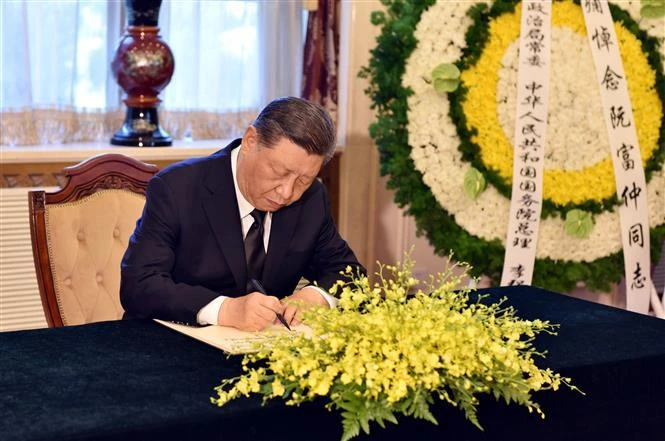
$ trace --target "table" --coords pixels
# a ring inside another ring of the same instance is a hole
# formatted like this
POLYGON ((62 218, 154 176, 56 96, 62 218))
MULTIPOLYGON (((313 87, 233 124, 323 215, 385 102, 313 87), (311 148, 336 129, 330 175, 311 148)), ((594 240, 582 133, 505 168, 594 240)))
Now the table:
MULTIPOLYGON (((239 399, 219 409, 208 402, 220 380, 238 374, 240 357, 228 357, 222 352, 148 320, 127 320, 64 328, 0 333, 0 439, 7 441, 22 440, 275 440, 339 440, 342 432, 338 415, 325 410, 321 401, 293 408, 273 400, 262 406, 260 399, 239 399)), ((547 414, 545 421, 515 405, 507 406, 489 397, 480 400, 479 418, 485 429, 484 433, 469 424, 458 410, 439 403, 434 410, 440 426, 405 418, 384 430, 373 424, 370 437, 360 436, 357 440, 374 439, 426 440, 431 439, 473 440, 665 440, 665 321, 571 298, 532 287, 482 289, 492 302, 505 295, 522 317, 547 319, 562 324, 558 336, 539 336, 536 345, 549 351, 548 358, 538 363, 574 378, 574 383, 587 393, 586 397, 568 390, 537 393, 535 397, 547 414)))

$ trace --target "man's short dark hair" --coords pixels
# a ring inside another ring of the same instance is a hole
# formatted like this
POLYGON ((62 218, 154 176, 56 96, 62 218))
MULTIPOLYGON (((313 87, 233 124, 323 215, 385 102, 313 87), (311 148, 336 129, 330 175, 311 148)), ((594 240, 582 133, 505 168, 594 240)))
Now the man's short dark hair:
POLYGON ((333 122, 327 111, 321 105, 296 97, 286 97, 273 100, 262 110, 252 125, 257 129, 259 141, 262 145, 270 147, 276 144, 280 139, 285 138, 309 152, 324 157, 326 162, 333 156, 336 145, 336 130, 333 122))

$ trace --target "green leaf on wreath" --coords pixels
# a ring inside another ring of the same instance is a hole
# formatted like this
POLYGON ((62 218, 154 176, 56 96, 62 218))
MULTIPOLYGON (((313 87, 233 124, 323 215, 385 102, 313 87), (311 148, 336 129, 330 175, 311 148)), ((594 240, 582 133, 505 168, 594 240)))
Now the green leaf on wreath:
POLYGON ((432 83, 435 90, 440 93, 455 91, 459 85, 460 72, 456 65, 451 63, 442 63, 435 67, 431 72, 432 83))
POLYGON ((376 26, 381 25, 385 23, 385 13, 382 11, 373 11, 371 14, 370 19, 371 23, 376 26))
POLYGON ((566 212, 565 223, 565 229, 566 233, 574 237, 581 238, 585 238, 589 236, 594 224, 591 214, 579 209, 574 209, 566 212))
POLYGON ((665 0, 642 0, 641 4, 640 15, 645 18, 657 18, 665 16, 665 0))
POLYGON ((485 190, 487 183, 485 178, 483 174, 476 169, 472 167, 465 173, 464 179, 464 183, 463 185, 465 194, 473 200, 476 200, 480 193, 481 193, 485 190))
POLYGON ((641 8, 640 13, 643 18, 659 18, 665 16, 665 4, 660 5, 646 5, 641 8))

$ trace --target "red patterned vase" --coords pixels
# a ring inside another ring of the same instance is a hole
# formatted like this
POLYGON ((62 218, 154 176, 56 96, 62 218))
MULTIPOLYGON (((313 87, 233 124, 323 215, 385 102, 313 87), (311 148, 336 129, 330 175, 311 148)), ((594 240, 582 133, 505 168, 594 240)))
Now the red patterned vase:
POLYGON ((128 12, 128 25, 125 34, 121 39, 112 62, 111 67, 114 77, 126 94, 124 101, 127 107, 126 116, 122 127, 112 137, 110 144, 124 146, 151 147, 172 145, 172 139, 159 125, 157 109, 161 101, 157 96, 169 83, 174 71, 174 58, 170 48, 159 35, 158 18, 162 0, 126 0, 125 4, 128 12))

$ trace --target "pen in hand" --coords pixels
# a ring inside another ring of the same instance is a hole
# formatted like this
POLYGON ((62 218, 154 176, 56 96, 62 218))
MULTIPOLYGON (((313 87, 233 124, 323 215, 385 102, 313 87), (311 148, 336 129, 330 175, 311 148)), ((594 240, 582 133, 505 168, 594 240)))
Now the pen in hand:
MULTIPOLYGON (((262 294, 267 295, 266 291, 260 282, 256 279, 251 279, 250 282, 256 289, 256 290, 262 294)), ((291 331, 291 329, 287 321, 286 321, 284 316, 280 313, 275 312, 276 316, 279 321, 290 331, 291 331)))

